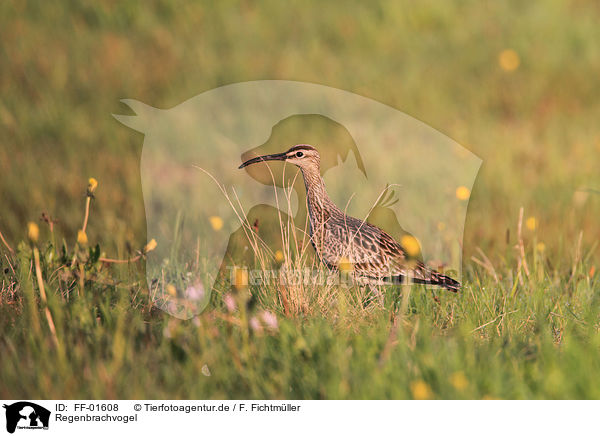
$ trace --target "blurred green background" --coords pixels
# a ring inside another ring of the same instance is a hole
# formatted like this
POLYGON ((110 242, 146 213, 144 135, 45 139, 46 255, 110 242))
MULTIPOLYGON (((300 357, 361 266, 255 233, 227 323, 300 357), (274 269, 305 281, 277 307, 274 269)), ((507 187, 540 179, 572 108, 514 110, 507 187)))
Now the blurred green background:
POLYGON ((586 245, 597 239, 600 196, 577 190, 600 187, 600 85, 600 4, 594 1, 564 0, 525 3, 516 1, 414 2, 350 2, 342 4, 315 2, 190 2, 163 0, 159 1, 48 2, 42 1, 5 1, 0 4, 0 172, 0 229, 13 245, 25 235, 25 222, 37 219, 43 211, 58 219, 57 230, 69 239, 76 237, 88 176, 96 177, 101 184, 88 236, 111 252, 120 251, 127 241, 139 246, 145 242, 144 212, 138 167, 143 137, 113 120, 111 113, 131 113, 119 100, 130 97, 160 108, 169 108, 201 92, 229 83, 261 79, 282 79, 312 82, 340 88, 381 101, 427 123, 470 149, 484 160, 470 203, 465 236, 465 258, 478 246, 488 250, 506 243, 507 228, 514 232, 520 207, 539 220, 538 235, 549 248, 561 249, 583 229, 586 245))

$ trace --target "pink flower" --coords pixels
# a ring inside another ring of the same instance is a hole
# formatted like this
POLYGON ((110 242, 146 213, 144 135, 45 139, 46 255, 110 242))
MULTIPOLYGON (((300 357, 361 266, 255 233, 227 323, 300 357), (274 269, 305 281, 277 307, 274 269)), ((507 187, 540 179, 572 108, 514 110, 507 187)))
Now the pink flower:
POLYGON ((269 311, 263 311, 261 315, 262 319, 267 327, 268 328, 273 330, 277 330, 278 328, 278 321, 276 315, 269 311))
POLYGON ((187 288, 185 292, 185 297, 190 300, 193 301, 197 301, 202 300, 205 294, 202 284, 199 283, 195 285, 187 288))
POLYGON ((253 330, 258 333, 262 332, 262 326, 259 321, 256 317, 252 317, 249 321, 250 326, 252 329, 253 330))
POLYGON ((224 302, 229 312, 234 312, 236 309, 236 304, 235 300, 231 294, 229 293, 227 293, 224 297, 224 302))

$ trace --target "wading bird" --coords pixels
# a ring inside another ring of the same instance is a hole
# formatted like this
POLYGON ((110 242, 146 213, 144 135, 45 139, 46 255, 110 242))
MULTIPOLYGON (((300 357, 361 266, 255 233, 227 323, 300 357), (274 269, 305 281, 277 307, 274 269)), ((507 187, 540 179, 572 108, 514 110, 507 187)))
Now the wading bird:
POLYGON ((283 161, 291 163, 299 167, 302 173, 307 193, 311 242, 320 260, 330 269, 340 269, 342 264, 349 264, 355 278, 371 284, 402 283, 407 282, 436 285, 457 293, 461 286, 459 282, 445 275, 426 267, 421 261, 410 258, 404 248, 385 231, 365 221, 347 215, 338 208, 328 196, 320 171, 320 154, 312 145, 299 144, 282 153, 259 156, 246 161, 239 168, 265 161, 283 161))

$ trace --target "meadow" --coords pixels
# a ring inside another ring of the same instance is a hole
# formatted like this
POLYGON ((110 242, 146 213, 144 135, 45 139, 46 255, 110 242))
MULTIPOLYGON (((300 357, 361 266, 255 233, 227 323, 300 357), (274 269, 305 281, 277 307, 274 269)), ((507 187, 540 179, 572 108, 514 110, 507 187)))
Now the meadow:
POLYGON ((598 215, 600 211, 600 89, 597 76, 600 69, 600 7, 594 1, 502 2, 352 2, 344 7, 314 2, 224 2, 217 5, 168 0, 143 2, 99 2, 95 4, 8 1, 0 4, 0 145, 0 398, 94 398, 495 399, 583 399, 600 397, 600 375, 598 215), (389 288, 383 305, 364 303, 355 289, 323 287, 224 286, 214 291, 206 311, 191 320, 179 320, 156 308, 146 280, 145 262, 158 253, 147 235, 140 176, 143 136, 119 124, 110 114, 129 112, 119 99, 134 98, 160 108, 170 108, 199 93, 226 84, 259 79, 282 79, 318 83, 346 90, 380 101, 427 123, 479 156, 484 161, 470 196, 463 245, 463 288, 459 295, 415 287, 389 288))

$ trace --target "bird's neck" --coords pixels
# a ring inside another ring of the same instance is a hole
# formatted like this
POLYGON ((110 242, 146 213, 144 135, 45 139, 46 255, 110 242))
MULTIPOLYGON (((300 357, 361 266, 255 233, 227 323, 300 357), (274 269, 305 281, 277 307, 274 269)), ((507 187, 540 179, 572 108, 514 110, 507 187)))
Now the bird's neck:
POLYGON ((332 202, 327 193, 324 182, 321 176, 318 168, 301 168, 302 173, 306 189, 308 206, 311 224, 313 227, 318 223, 322 223, 325 216, 329 215, 338 209, 336 205, 332 202))

